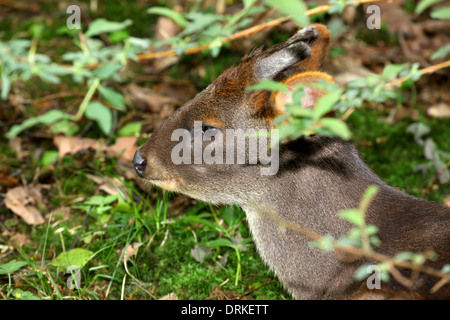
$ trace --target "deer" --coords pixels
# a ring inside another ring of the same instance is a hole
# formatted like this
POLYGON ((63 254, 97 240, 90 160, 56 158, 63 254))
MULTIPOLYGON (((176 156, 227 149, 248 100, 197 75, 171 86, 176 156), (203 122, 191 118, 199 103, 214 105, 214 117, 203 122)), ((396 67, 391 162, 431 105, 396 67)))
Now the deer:
MULTIPOLYGON (((366 222, 377 226, 380 243, 377 252, 392 256, 400 252, 424 252, 431 249, 439 258, 426 264, 439 269, 450 260, 450 208, 438 203, 413 197, 387 184, 368 167, 351 141, 339 138, 313 134, 291 141, 284 141, 279 145, 276 171, 263 175, 261 170, 269 166, 250 150, 250 142, 240 149, 224 137, 227 130, 264 130, 271 132, 276 117, 286 112, 284 105, 291 98, 283 92, 263 90, 249 91, 249 87, 266 78, 283 83, 291 90, 298 85, 304 85, 303 108, 311 108, 324 93, 312 85, 322 81, 333 82, 332 77, 323 71, 330 40, 329 29, 318 23, 300 30, 286 41, 265 50, 258 48, 246 54, 238 65, 227 69, 203 91, 172 114, 135 153, 133 164, 138 176, 153 185, 203 201, 218 205, 238 205, 245 211, 247 222, 258 253, 294 299, 450 299, 450 285, 445 285, 433 294, 429 291, 440 279, 421 273, 411 287, 407 288, 393 278, 381 284, 381 289, 369 289, 366 283, 358 283, 354 278, 355 271, 367 258, 350 259, 336 253, 325 253, 308 245, 311 239, 290 229, 281 230, 277 219, 268 218, 267 211, 284 221, 296 224, 320 234, 337 238, 347 235, 352 225, 337 215, 341 210, 358 207, 364 192, 371 185, 378 186, 378 191, 367 210, 366 222), (225 161, 225 155, 210 153, 224 161, 182 161, 173 158, 184 148, 183 160, 193 160, 198 153, 207 151, 211 144, 247 157, 240 163, 225 161)), ((269 149, 273 145, 262 135, 246 136, 257 143, 264 138, 269 149)), ((407 270, 401 270, 404 275, 412 274, 407 270)))

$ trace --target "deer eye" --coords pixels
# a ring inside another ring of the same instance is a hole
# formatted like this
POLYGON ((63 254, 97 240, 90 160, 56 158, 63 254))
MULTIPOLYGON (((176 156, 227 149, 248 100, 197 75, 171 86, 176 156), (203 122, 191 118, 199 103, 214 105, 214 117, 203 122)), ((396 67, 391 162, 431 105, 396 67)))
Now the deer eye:
POLYGON ((214 141, 219 133, 220 135, 221 133, 221 132, 220 128, 210 125, 203 125, 202 128, 203 137, 203 141, 214 141))

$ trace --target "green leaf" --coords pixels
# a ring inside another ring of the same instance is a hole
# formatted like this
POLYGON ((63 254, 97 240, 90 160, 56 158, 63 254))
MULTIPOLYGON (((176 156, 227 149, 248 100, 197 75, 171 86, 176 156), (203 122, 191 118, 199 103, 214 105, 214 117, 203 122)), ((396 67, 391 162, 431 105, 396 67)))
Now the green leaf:
POLYGON ((309 246, 313 248, 318 248, 327 252, 330 252, 334 250, 334 248, 333 244, 334 238, 333 237, 329 235, 325 235, 320 239, 316 241, 312 241, 308 243, 309 246))
POLYGON ((446 20, 446 19, 450 19, 450 7, 442 7, 431 12, 430 16, 435 19, 446 20))
POLYGON ((122 110, 126 110, 125 103, 124 104, 125 99, 122 93, 110 88, 102 86, 99 86, 98 90, 102 96, 105 100, 106 101, 111 104, 122 110))
POLYGON ((445 264, 447 265, 444 265, 441 271, 445 273, 450 273, 450 264, 445 264))
POLYGON ((221 238, 210 241, 208 241, 205 245, 208 247, 227 247, 236 248, 236 245, 231 242, 231 240, 224 238, 221 238))
POLYGON ((223 227, 220 225, 210 221, 210 220, 205 219, 195 216, 185 216, 187 217, 183 218, 184 221, 189 222, 199 223, 208 227, 214 230, 217 230, 221 232, 226 232, 227 230, 223 227))
POLYGON ((83 203, 85 204, 98 206, 102 206, 110 204, 116 201, 118 197, 117 195, 107 195, 109 196, 94 195, 88 200, 83 203))
POLYGON ((219 209, 219 212, 228 227, 233 227, 237 224, 240 219, 239 211, 234 208, 235 207, 229 206, 224 206, 219 209))
POLYGON ((256 1, 257 0, 243 0, 244 8, 248 8, 252 6, 256 1))
POLYGON ((132 122, 127 124, 119 130, 118 130, 117 134, 120 136, 133 136, 141 132, 142 128, 142 123, 140 122, 132 122))
POLYGON ((367 235, 373 235, 377 233, 378 231, 378 227, 374 225, 373 225, 370 224, 366 226, 366 230, 365 230, 367 235))
POLYGON ((132 20, 128 19, 122 22, 119 22, 109 21, 103 18, 99 18, 95 20, 89 25, 88 29, 85 34, 86 37, 92 37, 102 33, 109 33, 125 29, 128 26, 132 24, 132 20))
POLYGON ((276 91, 280 91, 285 93, 289 92, 288 88, 283 83, 268 79, 263 79, 257 83, 245 89, 248 91, 257 91, 261 90, 276 91))
POLYGON ((65 119, 62 120, 57 122, 53 124, 52 123, 51 129, 52 133, 57 134, 61 133, 67 136, 74 136, 79 130, 79 126, 75 123, 69 120, 65 119))
POLYGON ((305 26, 309 25, 309 18, 306 14, 307 8, 303 0, 282 0, 284 1, 276 0, 264 0, 267 4, 285 14, 291 17, 292 20, 301 26, 305 26))
POLYGON ((46 151, 42 156, 40 163, 41 163, 41 166, 46 167, 51 165, 56 162, 59 156, 59 155, 58 151, 52 150, 48 151, 46 151))
POLYGON ((357 228, 351 228, 348 234, 349 241, 350 240, 352 241, 354 245, 359 246, 361 241, 362 236, 362 232, 361 229, 357 228))
MULTIPOLYGON (((220 28, 216 29, 215 25, 216 26, 220 26, 219 23, 223 19, 223 15, 208 13, 192 12, 185 15, 189 20, 193 20, 186 27, 182 32, 181 35, 185 35, 199 33, 203 33, 210 30, 215 29, 220 33, 220 28)), ((219 34, 214 35, 218 36, 219 34)))
POLYGON ((416 264, 421 264, 421 265, 425 263, 426 259, 424 255, 419 253, 417 254, 413 254, 411 258, 411 261, 416 264))
POLYGON ((314 108, 313 117, 314 120, 317 120, 327 113, 331 111, 333 107, 340 98, 341 98, 342 94, 342 89, 337 89, 339 90, 334 90, 319 98, 314 108))
POLYGON ((421 0, 417 5, 414 11, 415 15, 419 15, 428 8, 433 5, 437 3, 443 1, 441 0, 421 0))
POLYGON ((147 10, 147 13, 161 15, 173 20, 176 23, 181 27, 184 28, 188 25, 188 21, 179 13, 169 8, 163 7, 157 7, 157 6, 151 8, 147 10))
POLYGON ((93 256, 93 252, 89 250, 81 248, 76 248, 70 250, 66 252, 62 252, 59 256, 53 259, 51 265, 61 268, 65 270, 70 266, 77 266, 81 269, 90 261, 93 256))
POLYGON ((359 227, 363 225, 363 217, 358 209, 348 209, 341 211, 339 214, 340 217, 359 227))
POLYGON ((16 39, 8 42, 8 45, 10 49, 12 54, 15 56, 24 56, 25 54, 28 50, 31 45, 31 40, 21 39, 16 39))
POLYGON ((410 261, 412 258, 414 254, 412 252, 408 252, 407 251, 399 253, 394 256, 394 259, 398 261, 410 261))
POLYGON ((94 70, 94 72, 95 76, 103 80, 107 80, 111 78, 115 75, 122 69, 122 65, 118 63, 110 62, 109 62, 102 65, 98 68, 94 70))
POLYGON ((28 262, 18 261, 14 259, 7 263, 3 264, 0 265, 0 274, 11 274, 17 271, 24 266, 28 264, 26 263, 28 262))
POLYGON ((335 135, 341 137, 341 138, 346 140, 350 139, 351 135, 351 133, 346 123, 341 120, 333 118, 322 118, 320 121, 322 127, 327 129, 333 133, 335 135))
POLYGON ((12 295, 15 299, 22 300, 41 300, 41 298, 28 291, 24 291, 20 289, 16 289, 12 291, 12 295))
POLYGON ((393 77, 397 75, 403 70, 405 69, 406 65, 407 64, 393 64, 386 66, 383 71, 381 76, 385 81, 389 80, 393 77))
POLYGON ((41 123, 47 125, 54 123, 56 121, 68 116, 68 115, 59 110, 52 110, 35 118, 38 119, 40 124, 41 123))
POLYGON ((95 120, 104 134, 106 135, 110 134, 112 128, 113 120, 111 111, 108 107, 97 101, 91 101, 88 105, 85 112, 85 116, 91 120, 95 120))
POLYGON ((354 278, 355 276, 355 280, 359 281, 363 280, 367 278, 372 274, 368 272, 368 267, 372 266, 368 264, 364 264, 360 266, 355 273, 354 278))
POLYGON ((363 197, 364 200, 371 200, 376 193, 377 193, 379 189, 378 186, 374 185, 370 185, 365 191, 363 197))
POLYGON ((450 44, 447 44, 447 45, 440 47, 437 51, 432 54, 431 59, 432 60, 438 59, 442 58, 442 59, 446 57, 449 53, 450 55, 450 44))
POLYGON ((110 34, 108 38, 113 43, 119 43, 124 41, 130 36, 128 30, 119 30, 121 31, 116 31, 110 34))
POLYGON ((18 125, 13 125, 10 129, 5 135, 8 139, 16 136, 21 132, 35 125, 40 124, 49 125, 59 120, 64 119, 70 118, 70 114, 66 114, 59 110, 51 110, 46 113, 42 115, 35 117, 30 118, 26 120, 22 123, 18 125))

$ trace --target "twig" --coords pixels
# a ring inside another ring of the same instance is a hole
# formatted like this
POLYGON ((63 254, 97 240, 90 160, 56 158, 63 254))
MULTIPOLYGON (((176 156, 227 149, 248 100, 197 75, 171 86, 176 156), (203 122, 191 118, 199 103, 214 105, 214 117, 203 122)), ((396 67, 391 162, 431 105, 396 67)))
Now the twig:
POLYGON ((448 279, 442 279, 434 285, 430 291, 430 293, 434 294, 436 292, 443 286, 449 282, 450 280, 448 279))
POLYGON ((450 161, 449 161, 438 171, 432 180, 423 191, 421 197, 423 199, 432 187, 441 174, 448 168, 450 167, 450 161))
MULTIPOLYGON (((450 67, 450 60, 447 60, 447 61, 421 69, 420 71, 422 75, 426 74, 430 74, 442 69, 449 67, 450 67)), ((404 81, 408 80, 409 78, 408 76, 404 76, 397 79, 391 81, 387 83, 384 87, 386 89, 392 88, 392 87, 401 85, 404 81)))
POLYGON ((396 268, 392 265, 390 265, 388 271, 389 269, 389 273, 401 284, 407 288, 411 288, 413 286, 414 282, 408 279, 401 274, 397 268, 396 268))
POLYGON ((251 289, 240 295, 233 299, 239 300, 243 298, 244 296, 248 295, 257 290, 261 289, 261 288, 266 286, 274 282, 272 281, 274 280, 269 280, 269 281, 257 287, 251 289))
MULTIPOLYGON (((450 281, 450 274, 423 265, 419 265, 408 261, 398 261, 389 256, 378 253, 372 250, 367 251, 363 249, 342 244, 334 240, 331 243, 334 249, 343 251, 357 257, 363 257, 371 259, 381 263, 382 262, 386 262, 389 266, 408 269, 439 278, 444 279, 448 282, 450 281)), ((284 219, 269 210, 261 210, 262 214, 266 217, 276 222, 281 229, 287 228, 314 241, 319 241, 323 239, 323 236, 315 232, 290 221, 284 219)), ((395 270, 393 275, 396 274, 395 270)), ((400 281, 403 281, 402 277, 400 281)))

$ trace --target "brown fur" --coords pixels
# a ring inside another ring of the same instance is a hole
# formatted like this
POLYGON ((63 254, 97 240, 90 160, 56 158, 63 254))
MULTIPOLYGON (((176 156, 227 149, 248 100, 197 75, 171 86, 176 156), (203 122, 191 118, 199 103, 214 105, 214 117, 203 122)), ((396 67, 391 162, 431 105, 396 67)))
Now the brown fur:
MULTIPOLYGON (((310 239, 289 229, 282 230, 278 221, 267 218, 268 213, 323 235, 332 235, 336 240, 347 235, 353 225, 338 217, 339 210, 358 207, 365 189, 371 185, 378 185, 379 191, 367 211, 367 223, 379 226, 378 235, 382 245, 376 251, 392 256, 402 251, 421 252, 433 249, 440 259, 426 265, 438 269, 450 261, 450 209, 436 203, 414 198, 387 185, 368 168, 350 142, 335 138, 313 136, 286 143, 281 146, 278 172, 274 175, 260 175, 261 164, 176 164, 172 161, 171 152, 178 142, 170 140, 175 129, 193 130, 194 121, 212 122, 205 125, 217 125, 221 129, 272 129, 272 119, 282 111, 269 92, 249 92, 244 89, 262 79, 273 79, 290 84, 327 77, 315 72, 322 68, 328 48, 329 34, 324 26, 314 25, 299 32, 288 40, 265 51, 258 49, 246 56, 240 65, 229 69, 200 94, 177 111, 153 133, 149 140, 136 152, 134 162, 138 174, 155 185, 215 204, 233 204, 241 206, 245 210, 250 229, 259 254, 296 299, 450 299, 450 285, 446 285, 434 295, 429 292, 439 279, 420 274, 413 288, 407 289, 393 279, 388 283, 382 283, 382 290, 368 290, 364 283, 354 281, 354 273, 362 263, 376 264, 368 259, 345 259, 341 256, 322 252, 309 246, 310 239)), ((401 270, 405 277, 410 275, 409 270, 401 270)), ((210 143, 203 141, 203 149, 210 143)))

